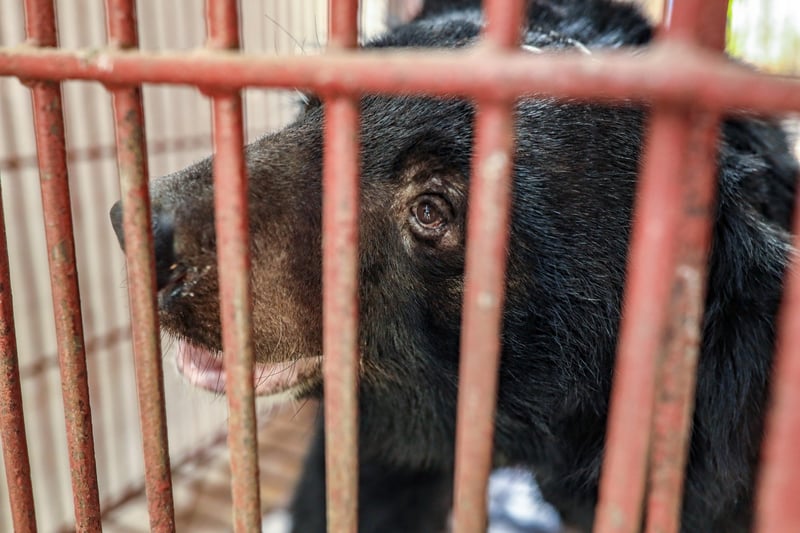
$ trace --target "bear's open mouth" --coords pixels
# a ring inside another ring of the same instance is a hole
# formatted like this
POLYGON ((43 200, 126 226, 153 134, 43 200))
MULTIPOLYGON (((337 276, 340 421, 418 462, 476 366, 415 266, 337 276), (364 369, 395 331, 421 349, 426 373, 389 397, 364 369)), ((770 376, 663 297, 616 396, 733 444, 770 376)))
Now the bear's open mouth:
MULTIPOLYGON (((313 356, 273 363, 258 362, 254 363, 254 386, 256 394, 262 396, 275 395, 298 389, 312 381, 321 373, 321 356, 313 356)), ((224 369, 222 353, 198 346, 185 339, 178 339, 176 347, 176 361, 178 370, 195 386, 214 392, 224 394, 226 390, 226 373, 224 369)))

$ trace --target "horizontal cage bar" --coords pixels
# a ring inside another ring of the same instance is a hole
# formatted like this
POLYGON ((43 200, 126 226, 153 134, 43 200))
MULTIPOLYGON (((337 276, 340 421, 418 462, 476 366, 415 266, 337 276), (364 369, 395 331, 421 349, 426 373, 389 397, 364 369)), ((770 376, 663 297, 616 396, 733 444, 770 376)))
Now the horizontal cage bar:
POLYGON ((64 80, 69 79, 95 80, 105 83, 172 83, 221 88, 252 87, 298 87, 326 93, 360 94, 365 93, 401 94, 410 92, 446 96, 459 95, 478 98, 511 99, 525 95, 570 99, 628 103, 649 101, 701 107, 710 110, 738 109, 764 113, 800 110, 800 79, 766 75, 733 63, 705 50, 680 44, 657 44, 635 55, 622 51, 598 52, 588 55, 580 53, 534 54, 519 52, 493 53, 427 51, 379 52, 333 52, 316 56, 262 56, 227 52, 145 53, 102 50, 39 50, 24 46, 0 49, 0 74, 28 79, 64 80))

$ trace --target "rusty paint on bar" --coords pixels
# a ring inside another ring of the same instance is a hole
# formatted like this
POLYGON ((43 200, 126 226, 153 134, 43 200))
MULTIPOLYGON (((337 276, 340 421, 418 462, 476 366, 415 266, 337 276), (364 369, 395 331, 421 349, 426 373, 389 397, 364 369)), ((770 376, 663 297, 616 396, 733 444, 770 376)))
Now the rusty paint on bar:
POLYGON ((723 54, 725 47, 725 39, 727 19, 728 0, 672 0, 673 6, 670 10, 670 19, 666 25, 661 26, 659 30, 658 39, 665 42, 681 42, 690 46, 695 46, 719 56, 723 54))
POLYGON ((338 50, 351 49, 357 47, 358 37, 358 18, 359 2, 356 0, 328 0, 329 32, 328 45, 329 49, 338 50))
POLYGON ((672 6, 671 8, 665 3, 665 24, 660 27, 659 38, 671 41, 678 41, 690 44, 694 43, 713 51, 720 53, 725 49, 725 40, 728 4, 728 0, 671 0, 672 6), (666 20, 667 13, 670 20, 666 20))
POLYGON ((250 256, 247 203, 247 179, 243 156, 242 106, 240 95, 214 96, 213 109, 215 140, 214 174, 216 227, 218 256, 218 271, 226 274, 219 276, 220 306, 229 418, 228 444, 231 460, 234 532, 256 531, 261 521, 258 468, 255 399, 253 373, 254 353, 252 343, 252 306, 250 290, 250 256))
MULTIPOLYGON (((595 529, 601 533, 639 531, 650 463, 647 532, 669 533, 679 527, 683 480, 693 407, 696 369, 705 292, 705 276, 716 187, 715 159, 718 116, 691 111, 684 107, 658 106, 652 113, 651 127, 644 155, 645 167, 637 201, 620 338, 612 391, 606 446, 595 529), (662 225, 661 234, 643 238, 648 226, 662 225), (680 231, 688 236, 680 248, 675 246, 680 231), (659 162, 670 158, 672 166, 661 166, 659 162), (661 257, 653 248, 663 246, 661 257), (656 186, 646 180, 661 180, 656 186), (645 261, 662 261, 658 266, 645 261)), ((674 43, 697 40, 701 46, 717 45, 720 32, 711 30, 706 37, 695 37, 705 25, 698 22, 699 18, 710 27, 724 26, 724 12, 719 1, 682 0, 673 6, 672 23, 660 31, 660 39, 674 43)))
POLYGON ((326 479, 328 532, 353 532, 357 531, 358 467, 358 379, 359 357, 358 328, 358 220, 359 205, 358 112, 357 105, 352 99, 332 98, 325 102, 325 142, 323 180, 323 362, 324 388, 326 479))
POLYGON ((210 50, 223 50, 236 51, 240 47, 239 30, 239 19, 236 1, 231 0, 208 0, 206 4, 206 18, 208 25, 208 40, 207 45, 210 50))
MULTIPOLYGON (((250 283, 250 251, 247 176, 243 152, 244 140, 241 97, 238 91, 214 94, 212 107, 215 154, 213 166, 214 181, 215 221, 218 262, 221 320, 229 420, 228 444, 231 464, 234 532, 245 533, 260 530, 261 514, 254 381, 254 354, 252 342, 252 305, 250 283)), ((208 48, 216 50, 233 50, 239 47, 237 4, 235 0, 208 0, 206 5, 209 28, 208 48)))
POLYGON ((787 268, 783 298, 781 305, 774 366, 772 372, 772 387, 770 393, 770 406, 765 423, 765 437, 762 445, 761 466, 757 482, 757 496, 753 531, 759 533, 793 533, 800 530, 800 506, 797 501, 800 490, 800 456, 796 446, 800 439, 800 340, 800 253, 800 194, 795 200, 794 228, 794 246, 790 264, 787 268))
POLYGON ((678 267, 673 280, 671 301, 668 309, 670 314, 665 346, 657 364, 657 377, 650 458, 649 487, 647 495, 646 533, 663 533, 679 531, 685 467, 690 427, 694 404, 695 376, 700 339, 699 324, 703 315, 702 298, 705 285, 696 268, 684 265, 678 267))
POLYGON ((682 174, 683 200, 681 207, 681 240, 669 308, 669 324, 658 369, 653 426, 653 437, 646 531, 650 533, 675 533, 679 531, 684 478, 694 405, 697 363, 699 354, 706 289, 706 279, 717 188, 716 157, 719 127, 719 118, 715 114, 704 112, 693 112, 690 121, 692 128, 687 133, 684 141, 687 151, 686 167, 682 174))
POLYGON ((36 524, 35 511, 21 391, 20 373, 17 354, 8 253, 2 201, 0 201, 0 433, 9 499, 14 530, 22 532, 36 532, 36 524))
MULTIPOLYGON (((62 388, 76 527, 79 532, 100 531, 100 511, 86 363, 79 291, 75 259, 75 251, 66 158, 63 115, 59 83, 42 82, 32 84, 34 121, 48 257, 62 388)), ((32 44, 48 46, 56 46, 54 7, 52 0, 26 0, 25 5, 27 35, 32 44)))
POLYGON ((323 55, 275 56, 222 53, 153 53, 87 50, 72 51, 42 50, 24 46, 0 49, 0 75, 16 76, 22 79, 87 79, 110 84, 173 83, 228 89, 248 86, 305 88, 322 93, 362 94, 366 92, 388 94, 415 93, 508 99, 529 93, 563 99, 604 102, 637 102, 646 101, 696 106, 711 110, 744 109, 762 113, 800 111, 800 79, 765 75, 723 59, 705 50, 679 43, 653 45, 634 55, 624 51, 599 51, 589 56, 579 53, 532 54, 514 51, 488 56, 471 49, 459 52, 435 51, 332 52, 323 55))
POLYGON ((81 315, 69 190, 64 145, 64 135, 60 88, 57 84, 38 84, 33 87, 33 106, 47 244, 65 417, 77 531, 95 531, 100 528, 98 492, 86 362, 81 315))
MULTIPOLYGON (((707 266, 714 218, 716 211, 717 174, 716 161, 720 120, 716 113, 691 111, 690 127, 684 135, 687 159, 680 179, 683 190, 681 239, 669 308, 669 323, 658 362, 650 457, 649 491, 647 497, 646 529, 647 533, 679 533, 684 481, 694 408, 697 366, 700 348, 706 291, 707 266)), ((721 54, 724 49, 727 8, 727 0, 702 1, 682 0, 676 3, 669 25, 663 27, 659 37, 663 40, 693 42, 721 54)))
MULTIPOLYGON (((505 284, 511 202, 514 137, 513 104, 507 101, 479 100, 476 117, 467 227, 463 310, 461 331, 456 441, 453 528, 454 533, 484 532, 487 524, 487 484, 493 460, 494 421, 497 394, 505 284)), ((485 1, 487 24, 480 47, 488 53, 502 48, 517 48, 523 17, 523 2, 485 1)))
MULTIPOLYGON (((360 153, 358 100, 341 97, 325 99, 323 171, 322 249, 323 253, 323 361, 327 531, 334 533, 355 533, 358 528, 358 372, 359 368, 358 291, 359 256, 358 251, 359 181, 360 153)), ((330 0, 329 5, 329 48, 338 51, 356 46, 358 30, 358 0, 330 0)))
POLYGON ((34 47, 57 47, 57 34, 54 2, 51 0, 25 0, 24 6, 27 43, 34 47))
POLYGON ((668 320, 668 313, 664 303, 670 300, 675 265, 683 195, 681 183, 674 178, 684 169, 686 156, 685 132, 691 125, 689 112, 657 108, 651 113, 649 130, 643 154, 643 169, 638 186, 627 271, 618 349, 610 402, 610 411, 595 525, 596 533, 632 533, 640 530, 653 411, 656 366, 668 320))
MULTIPOLYGON (((157 306, 153 236, 151 230, 151 217, 143 107, 140 86, 112 89, 115 122, 117 154, 123 210, 123 215, 133 347, 145 468, 145 486, 151 532, 171 532, 175 530, 174 510, 165 406, 163 375, 157 306)), ((112 46, 122 49, 138 47, 135 6, 133 0, 108 0, 106 6, 109 40, 112 46)))
POLYGON ((513 146, 512 104, 487 104, 480 105, 476 121, 476 132, 468 218, 466 264, 459 376, 454 505, 454 532, 461 533, 484 531, 486 527, 486 487, 491 468, 500 350, 500 338, 504 297, 511 185, 510 176, 512 161, 509 151, 513 146))
MULTIPOLYGON (((527 2, 519 0, 484 0, 482 4, 486 23, 481 39, 481 44, 499 50, 506 49, 515 50, 520 42, 520 36, 523 26, 526 6, 527 2)), ((513 144, 501 149, 506 151, 511 150, 513 144)))

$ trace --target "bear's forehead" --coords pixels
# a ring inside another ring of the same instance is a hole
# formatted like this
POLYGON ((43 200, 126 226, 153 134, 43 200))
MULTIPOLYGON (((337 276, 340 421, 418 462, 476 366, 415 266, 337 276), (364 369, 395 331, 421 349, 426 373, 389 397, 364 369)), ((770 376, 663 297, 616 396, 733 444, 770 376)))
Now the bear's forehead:
MULTIPOLYGON (((411 22, 393 29, 387 33, 364 44, 364 48, 372 49, 389 48, 463 48, 472 46, 478 43, 484 22, 479 9, 471 9, 411 22)), ((522 36, 522 48, 529 51, 540 52, 540 48, 562 49, 575 48, 588 54, 586 44, 552 27, 547 27, 537 24, 533 21, 525 30, 522 36)))
POLYGON ((470 9, 415 21, 395 28, 383 35, 366 43, 364 48, 408 47, 431 48, 454 48, 463 47, 474 43, 479 35, 483 23, 480 10, 470 9))

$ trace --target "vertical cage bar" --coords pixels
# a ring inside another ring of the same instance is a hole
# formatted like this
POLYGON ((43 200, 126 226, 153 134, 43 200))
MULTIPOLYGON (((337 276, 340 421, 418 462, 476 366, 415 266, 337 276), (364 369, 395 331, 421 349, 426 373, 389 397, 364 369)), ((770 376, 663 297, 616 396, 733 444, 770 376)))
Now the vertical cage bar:
POLYGON ((650 126, 643 156, 644 166, 639 182, 631 241, 619 344, 611 397, 611 402, 595 528, 598 533, 623 532, 633 533, 640 530, 642 504, 644 496, 655 390, 656 367, 668 321, 668 309, 664 302, 669 302, 675 265, 683 188, 675 178, 684 169, 685 152, 684 133, 690 125, 688 115, 656 107, 651 114, 650 126))
MULTIPOLYGON (((50 274, 65 420, 77 532, 101 530, 99 498, 97 480, 80 299, 75 258, 75 250, 66 157, 62 103, 59 83, 35 82, 32 87, 35 132, 50 274)), ((53 0, 25 0, 26 30, 30 44, 38 46, 57 46, 53 0)))
MULTIPOLYGON (((716 113, 692 110, 690 117, 691 128, 686 131, 686 164, 682 180, 684 189, 681 216, 681 233, 683 237, 679 247, 671 297, 669 323, 662 354, 658 363, 653 425, 653 440, 650 458, 649 490, 647 497, 646 531, 650 533, 677 533, 680 529, 680 519, 685 480, 685 473, 694 407, 697 367, 700 348, 706 291, 707 270, 717 193, 717 169, 716 160, 720 120, 716 113)), ((727 0, 714 0, 683 5, 663 28, 661 38, 672 41, 683 40, 720 52, 724 51, 727 8, 727 0)))
POLYGON ((334 48, 356 48, 358 41, 358 0, 329 0, 329 27, 328 46, 334 48))
MULTIPOLYGON (((644 165, 639 186, 632 236, 624 307, 611 402, 611 406, 595 528, 599 533, 638 531, 650 463, 647 532, 678 531, 686 460, 694 402, 694 391, 705 295, 706 269, 716 193, 716 146, 719 118, 708 113, 661 106, 653 110, 643 158, 644 165), (677 245, 678 233, 686 235, 685 241, 677 245)), ((724 45, 726 1, 676 0, 659 38, 672 41, 687 41, 721 50, 724 45)))
MULTIPOLYGON (((514 136, 513 102, 478 101, 467 223, 467 239, 463 312, 460 344, 461 348, 456 433, 456 456, 454 498, 454 533, 484 532, 487 522, 487 483, 491 468, 500 353, 511 201, 514 136)), ((517 46, 523 18, 523 1, 486 0, 485 5, 487 25, 481 46, 484 51, 496 52, 517 46)))
POLYGON ((323 349, 326 479, 328 532, 353 532, 357 531, 358 465, 358 300, 358 229, 357 222, 359 202, 358 119, 357 103, 351 99, 334 97, 326 100, 325 119, 325 154, 326 162, 323 173, 324 200, 323 209, 323 349))
POLYGON ((754 527, 753 531, 760 533, 787 532, 800 531, 800 506, 797 501, 800 490, 800 454, 796 448, 800 438, 800 353, 800 257, 797 252, 800 241, 800 195, 795 201, 794 224, 794 249, 785 276, 785 288, 781 305, 774 366, 772 370, 772 387, 770 395, 770 406, 765 423, 765 437, 762 445, 761 466, 757 482, 757 496, 754 527))
POLYGON ((14 531, 33 532, 37 530, 24 416, 14 323, 11 286, 6 235, 0 181, 0 433, 14 531))
MULTIPOLYGON (((250 251, 247 177, 244 158, 244 139, 241 94, 237 92, 214 94, 212 107, 215 154, 213 166, 215 194, 215 216, 223 347, 229 415, 228 444, 231 456, 233 512, 234 530, 238 533, 259 531, 261 521, 254 384, 253 375, 254 354, 252 343, 252 305, 250 289, 250 251)), ((239 49, 239 24, 236 0, 207 0, 207 14, 209 29, 208 47, 219 50, 239 49)))
MULTIPOLYGON (((323 259, 323 360, 327 531, 334 533, 353 533, 357 532, 358 482, 358 274, 359 154, 359 112, 357 99, 332 95, 325 100, 322 237, 323 259)), ((358 0, 331 0, 329 4, 329 47, 333 49, 356 47, 358 32, 358 0)))
POLYGON ((680 529, 680 516, 683 493, 684 478, 694 405, 697 365, 700 346, 706 289, 707 267, 716 197, 716 155, 719 120, 715 114, 694 111, 690 116, 691 129, 687 138, 687 157, 681 213, 683 238, 679 249, 669 308, 670 316, 661 358, 658 363, 651 457, 650 485, 647 499, 647 533, 677 533, 680 529))
MULTIPOLYGON (((158 316, 157 311, 154 248, 150 222, 151 218, 143 106, 141 87, 112 87, 117 154, 123 210, 123 224, 131 317, 132 336, 145 466, 145 486, 151 532, 171 532, 175 530, 175 524, 167 430, 165 401, 158 316)), ((122 49, 134 49, 138 47, 135 4, 132 0, 107 0, 106 7, 109 42, 112 47, 122 49)))

